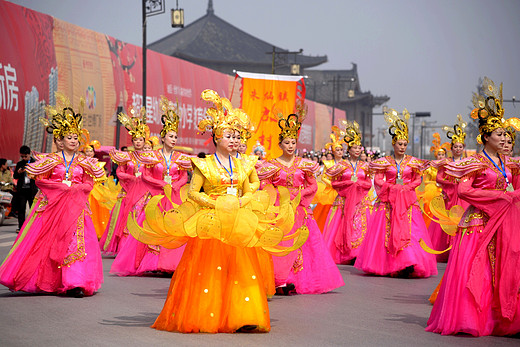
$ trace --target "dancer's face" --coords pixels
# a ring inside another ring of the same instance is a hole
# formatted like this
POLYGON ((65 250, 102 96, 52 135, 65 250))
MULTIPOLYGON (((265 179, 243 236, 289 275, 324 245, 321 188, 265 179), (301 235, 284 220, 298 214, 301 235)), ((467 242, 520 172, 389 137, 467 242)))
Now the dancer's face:
POLYGON ((513 152, 513 141, 510 135, 506 133, 506 137, 505 142, 502 149, 501 153, 508 156, 511 156, 513 152))
POLYGON ((295 152, 297 143, 296 139, 290 138, 285 138, 279 144, 279 146, 282 150, 285 156, 293 156, 295 152))
POLYGON ((490 135, 484 135, 484 138, 486 142, 485 147, 497 152, 501 151, 504 146, 506 139, 506 133, 504 129, 502 128, 498 128, 493 131, 490 135))
POLYGON ((443 150, 439 150, 436 155, 436 159, 438 160, 446 158, 446 152, 443 150))
POLYGON ((401 156, 405 155, 406 149, 407 149, 408 141, 404 140, 397 140, 395 144, 393 144, 394 152, 396 155, 401 156))
POLYGON ((362 146, 358 145, 354 145, 349 148, 349 153, 351 158, 356 159, 360 157, 362 150, 362 146))
POLYGON ((168 131, 162 139, 164 146, 169 149, 173 149, 177 141, 178 137, 177 132, 173 131, 168 131))
POLYGON ((132 141, 133 145, 135 149, 136 150, 143 150, 143 149, 145 142, 143 137, 139 137, 137 138, 133 138, 132 141))
POLYGON ((461 143, 457 142, 457 143, 452 144, 452 152, 453 156, 458 158, 462 156, 464 151, 465 145, 461 143))
POLYGON ((76 134, 71 133, 64 136, 63 141, 64 150, 68 151, 69 152, 75 152, 77 149, 79 145, 78 135, 76 134))
POLYGON ((235 131, 231 129, 224 129, 222 137, 216 140, 217 147, 229 153, 232 153, 234 149, 236 137, 235 136, 235 131))

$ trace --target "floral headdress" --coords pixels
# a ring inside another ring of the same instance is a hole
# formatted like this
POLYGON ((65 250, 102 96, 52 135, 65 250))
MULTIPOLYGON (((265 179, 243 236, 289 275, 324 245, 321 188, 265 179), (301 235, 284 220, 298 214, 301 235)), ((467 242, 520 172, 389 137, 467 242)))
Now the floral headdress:
POLYGON ((81 131, 81 135, 79 151, 83 151, 83 152, 90 148, 90 149, 95 150, 99 149, 101 146, 100 142, 96 140, 90 140, 90 134, 88 130, 86 129, 82 129, 81 131))
POLYGON ((407 123, 410 117, 410 113, 405 108, 403 111, 403 118, 399 118, 399 113, 395 109, 391 109, 387 112, 385 112, 385 120, 390 126, 388 130, 390 135, 392 136, 392 144, 395 144, 399 140, 403 140, 408 141, 408 127, 407 123))
POLYGON ((235 119, 231 102, 226 98, 221 98, 215 90, 206 89, 201 94, 201 98, 204 100, 213 102, 214 107, 209 108, 206 112, 207 118, 200 121, 197 128, 203 133, 208 130, 211 130, 216 138, 222 138, 224 129, 234 129, 235 119))
POLYGON ((497 89, 493 81, 487 77, 485 77, 482 86, 485 96, 474 93, 472 100, 475 108, 471 113, 471 118, 479 120, 479 131, 480 133, 477 138, 477 143, 482 143, 482 136, 487 133, 488 134, 499 128, 505 128, 510 125, 520 131, 520 120, 517 118, 510 118, 507 123, 503 117, 504 113, 502 106, 503 99, 502 94, 502 83, 498 89, 497 89))
POLYGON ((285 118, 280 112, 278 115, 279 120, 278 125, 281 130, 279 136, 279 142, 282 142, 285 138, 290 138, 298 140, 299 134, 300 129, 307 112, 305 105, 297 105, 296 109, 297 109, 296 113, 291 114, 285 118))
POLYGON ((465 129, 467 125, 467 123, 463 121, 462 116, 459 114, 457 117, 458 122, 451 127, 446 125, 442 127, 443 131, 445 131, 448 138, 451 139, 451 144, 460 143, 464 145, 465 144, 465 140, 466 134, 465 129))
POLYGON ((359 124, 355 121, 351 122, 346 121, 346 126, 344 139, 343 139, 345 143, 347 143, 349 148, 350 148, 357 145, 361 146, 361 133, 359 128, 359 124))
POLYGON ((331 142, 325 144, 325 149, 332 151, 336 148, 342 148, 343 146, 343 137, 345 136, 345 132, 339 128, 340 127, 333 125, 331 131, 330 138, 331 142))
POLYGON ((177 113, 178 105, 176 106, 169 100, 165 96, 161 95, 161 102, 160 100, 161 109, 163 113, 161 117, 161 122, 162 120, 163 127, 160 133, 161 138, 166 136, 167 133, 171 131, 178 133, 178 127, 180 118, 177 113))
POLYGON ((431 145, 430 152, 431 152, 436 156, 442 150, 444 150, 447 155, 449 148, 450 150, 450 143, 446 142, 442 144, 441 143, 441 139, 440 134, 436 132, 436 133, 433 134, 432 147, 431 145))
POLYGON ((144 107, 141 108, 139 112, 132 105, 129 110, 130 116, 124 113, 119 113, 118 118, 122 125, 126 128, 133 139, 142 137, 146 140, 150 137, 150 132, 149 128, 146 124, 146 111, 144 107))
POLYGON ((80 136, 82 132, 82 115, 85 104, 85 100, 81 97, 78 113, 75 112, 69 99, 65 95, 60 92, 55 92, 56 102, 56 106, 46 106, 45 110, 48 118, 40 118, 40 122, 45 126, 47 132, 53 134, 55 139, 60 139, 69 134, 76 134, 80 136))

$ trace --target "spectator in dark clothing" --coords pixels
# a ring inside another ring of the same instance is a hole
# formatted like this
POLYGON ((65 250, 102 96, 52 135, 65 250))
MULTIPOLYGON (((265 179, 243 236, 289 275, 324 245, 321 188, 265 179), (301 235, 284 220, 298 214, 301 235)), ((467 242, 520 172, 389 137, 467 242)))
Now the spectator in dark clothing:
POLYGON ((27 202, 31 206, 38 189, 37 188, 34 180, 29 178, 25 170, 26 164, 35 160, 31 157, 31 151, 29 147, 24 145, 20 149, 20 153, 21 161, 18 162, 14 171, 13 178, 17 180, 16 189, 16 197, 18 220, 18 230, 20 230, 25 222, 26 208, 27 202))

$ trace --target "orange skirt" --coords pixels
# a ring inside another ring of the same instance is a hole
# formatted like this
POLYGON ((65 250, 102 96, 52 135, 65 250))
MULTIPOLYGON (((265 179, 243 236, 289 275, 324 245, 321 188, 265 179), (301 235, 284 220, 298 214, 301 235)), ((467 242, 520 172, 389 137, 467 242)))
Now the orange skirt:
POLYGON ((256 326, 255 332, 268 332, 270 328, 269 313, 266 294, 266 282, 263 278, 263 272, 260 265, 258 250, 253 248, 241 248, 228 245, 214 239, 206 239, 192 238, 187 243, 181 260, 173 276, 166 301, 161 313, 152 327, 156 329, 186 333, 202 332, 207 333, 232 333, 244 326, 256 326))

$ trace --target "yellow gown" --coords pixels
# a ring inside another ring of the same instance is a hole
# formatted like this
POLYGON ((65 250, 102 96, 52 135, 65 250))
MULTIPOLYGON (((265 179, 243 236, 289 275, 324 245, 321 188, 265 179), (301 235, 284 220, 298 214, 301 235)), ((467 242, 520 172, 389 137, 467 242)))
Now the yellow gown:
MULTIPOLYGON (((232 333, 245 326, 254 326, 257 332, 268 332, 270 328, 269 311, 267 303, 266 287, 256 248, 260 247, 271 252, 284 252, 276 245, 285 238, 292 227, 291 214, 284 214, 285 221, 280 219, 281 214, 277 215, 268 213, 266 207, 274 202, 264 200, 268 192, 251 193, 248 169, 243 167, 243 161, 233 157, 233 186, 229 174, 216 162, 215 155, 204 158, 192 158, 194 170, 188 193, 188 201, 163 214, 153 206, 155 197, 146 206, 146 220, 141 229, 131 222, 128 230, 139 240, 175 248, 187 242, 182 258, 173 276, 165 304, 161 313, 152 327, 161 330, 174 331, 186 333, 197 332, 215 333, 219 332, 232 333), (274 226, 274 220, 284 227, 274 226), (236 196, 232 194, 236 188, 236 196)), ((294 234, 294 250, 305 241, 307 235, 303 232, 299 236, 294 234)))
POLYGON ((326 173, 327 170, 336 164, 335 160, 323 160, 324 168, 323 173, 318 181, 318 190, 312 202, 318 205, 314 208, 313 213, 315 219, 321 232, 323 233, 323 231, 330 221, 329 216, 329 212, 337 196, 336 190, 332 188, 331 179, 326 173))

